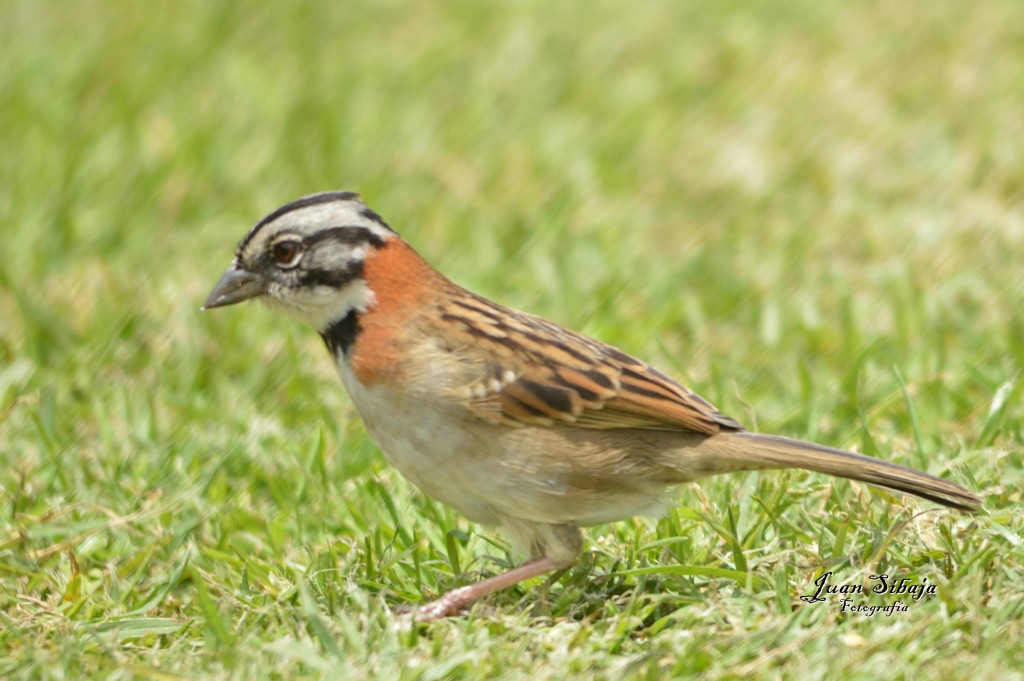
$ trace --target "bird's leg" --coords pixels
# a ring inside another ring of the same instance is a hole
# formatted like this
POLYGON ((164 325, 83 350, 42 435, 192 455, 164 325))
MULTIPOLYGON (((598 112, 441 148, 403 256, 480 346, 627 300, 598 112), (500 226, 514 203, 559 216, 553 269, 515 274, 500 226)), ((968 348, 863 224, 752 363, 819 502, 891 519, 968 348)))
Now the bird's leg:
POLYGON ((454 589, 444 594, 437 599, 418 608, 413 616, 420 621, 428 621, 456 614, 481 599, 497 591, 507 588, 525 580, 565 567, 565 564, 558 563, 547 557, 541 557, 527 562, 507 571, 474 584, 454 589))

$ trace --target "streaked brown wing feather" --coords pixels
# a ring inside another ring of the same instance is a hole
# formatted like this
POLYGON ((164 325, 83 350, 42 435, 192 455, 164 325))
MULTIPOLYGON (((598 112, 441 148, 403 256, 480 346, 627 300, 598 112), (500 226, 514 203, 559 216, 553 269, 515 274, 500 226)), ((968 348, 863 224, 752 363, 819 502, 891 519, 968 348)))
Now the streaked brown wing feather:
POLYGON ((599 429, 638 428, 687 430, 706 434, 742 430, 742 426, 691 391, 646 364, 610 346, 565 329, 539 317, 507 309, 467 292, 451 300, 442 311, 442 318, 455 335, 461 352, 488 369, 478 384, 471 386, 470 410, 489 421, 512 426, 569 423, 579 427, 599 429))

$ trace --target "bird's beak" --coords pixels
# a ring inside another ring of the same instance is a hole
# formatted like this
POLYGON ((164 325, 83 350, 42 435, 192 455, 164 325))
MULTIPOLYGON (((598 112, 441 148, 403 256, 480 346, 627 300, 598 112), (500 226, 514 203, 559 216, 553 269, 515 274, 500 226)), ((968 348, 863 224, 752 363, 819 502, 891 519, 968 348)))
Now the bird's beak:
POLYGON ((203 309, 207 309, 235 304, 261 295, 266 291, 267 281, 261 276, 244 269, 240 268, 233 264, 222 276, 213 289, 204 304, 203 309))

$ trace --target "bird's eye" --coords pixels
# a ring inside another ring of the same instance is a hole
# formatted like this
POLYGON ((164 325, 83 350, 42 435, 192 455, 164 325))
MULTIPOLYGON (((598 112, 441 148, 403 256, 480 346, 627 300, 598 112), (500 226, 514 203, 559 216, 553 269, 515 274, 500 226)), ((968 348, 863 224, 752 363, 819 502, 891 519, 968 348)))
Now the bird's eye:
POLYGON ((271 245, 271 254, 276 264, 283 267, 291 267, 297 265, 301 251, 301 246, 300 242, 293 240, 282 240, 271 245))

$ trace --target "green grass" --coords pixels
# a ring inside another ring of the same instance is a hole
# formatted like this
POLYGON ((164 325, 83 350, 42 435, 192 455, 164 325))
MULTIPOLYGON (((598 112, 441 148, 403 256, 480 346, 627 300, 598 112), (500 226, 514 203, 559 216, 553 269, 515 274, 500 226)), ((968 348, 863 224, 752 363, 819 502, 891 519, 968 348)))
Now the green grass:
POLYGON ((1024 10, 1019 2, 669 2, 341 3, 9 2, 0 5, 0 234, 0 677, 14 679, 565 678, 655 678, 701 674, 711 678, 1021 678, 1024 667, 1024 547, 1022 543, 1024 298, 1024 10), (403 631, 390 611, 499 570, 511 559, 503 539, 420 495, 384 463, 361 428, 316 334, 255 305, 204 314, 198 308, 248 227, 261 215, 302 194, 336 188, 358 190, 437 267, 471 289, 615 343, 678 377, 750 427, 872 453, 949 477, 987 494, 984 512, 970 517, 855 484, 792 471, 723 477, 680 489, 677 510, 657 521, 632 520, 594 529, 581 564, 560 576, 497 594, 465 616, 403 631), (799 599, 827 569, 849 585, 882 571, 937 585, 939 592, 890 617, 842 614, 836 601, 808 606, 799 599))

